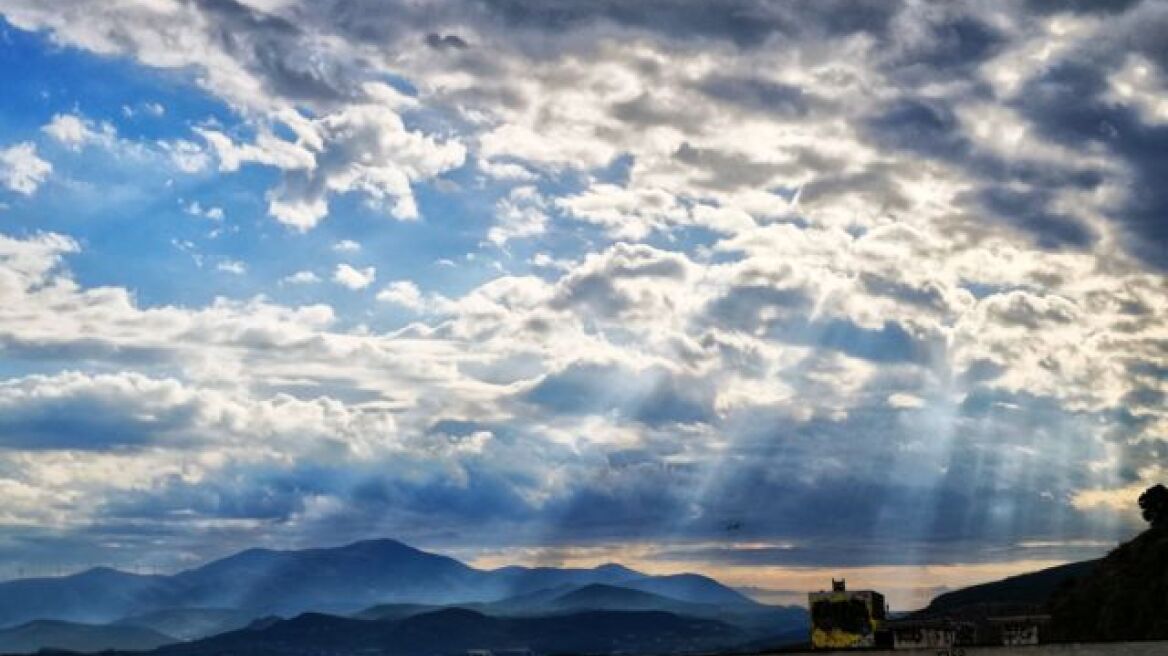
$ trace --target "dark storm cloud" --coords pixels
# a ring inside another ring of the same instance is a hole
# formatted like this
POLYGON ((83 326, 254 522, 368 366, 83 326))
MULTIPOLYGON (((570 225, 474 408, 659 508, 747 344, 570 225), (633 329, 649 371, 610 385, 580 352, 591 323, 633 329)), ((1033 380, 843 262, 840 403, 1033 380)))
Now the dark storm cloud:
POLYGON ((216 472, 206 480, 194 482, 175 475, 161 481, 156 490, 122 490, 108 497, 101 510, 102 516, 117 520, 169 519, 179 524, 206 519, 257 520, 274 524, 293 522, 299 514, 310 512, 313 501, 324 497, 338 504, 332 510, 334 515, 315 529, 324 533, 339 525, 369 524, 383 518, 428 516, 446 526, 477 526, 503 517, 518 521, 531 518, 534 509, 520 494, 521 487, 529 482, 521 472, 470 457, 458 463, 465 475, 454 479, 431 463, 403 458, 399 466, 413 466, 413 476, 400 476, 366 464, 301 462, 292 467, 233 465, 216 472))
POLYGON ((1030 11, 1041 14, 1046 14, 1069 11, 1079 13, 1097 13, 1112 14, 1121 13, 1140 3, 1143 0, 1025 0, 1025 5, 1030 11))
POLYGON ((824 102, 814 98, 797 86, 779 83, 759 78, 732 76, 721 74, 712 74, 698 83, 697 88, 703 93, 712 98, 752 110, 772 115, 791 117, 803 117, 815 107, 820 105, 824 102))
POLYGON ((728 0, 716 4, 696 3, 685 0, 653 0, 631 3, 614 0, 586 3, 569 0, 482 0, 488 14, 499 17, 510 26, 540 30, 572 30, 603 22, 625 27, 660 33, 672 38, 690 39, 697 38, 723 39, 743 47, 756 46, 775 34, 796 34, 807 30, 822 31, 832 36, 863 32, 883 33, 900 3, 871 0, 802 0, 784 3, 770 3, 757 0, 728 0))
POLYGON ((934 282, 927 281, 918 285, 913 285, 891 277, 878 275, 871 273, 861 273, 860 280, 865 290, 872 294, 896 299, 903 302, 939 311, 946 310, 946 301, 942 288, 934 282))
POLYGON ((759 162, 742 155, 711 148, 697 148, 684 141, 672 156, 677 160, 703 171, 705 175, 697 183, 719 190, 730 190, 742 188, 756 188, 764 186, 780 171, 790 172, 790 167, 784 164, 778 165, 766 162, 759 162))
POLYGON ((79 338, 67 341, 22 339, 20 335, 0 335, 0 349, 6 358, 13 361, 20 360, 63 363, 73 366, 86 362, 113 362, 128 366, 148 366, 171 363, 176 355, 173 350, 163 347, 113 343, 99 339, 79 338))
POLYGON ((276 94, 298 101, 333 102, 353 97, 356 92, 355 72, 324 54, 313 50, 306 40, 308 36, 299 25, 287 19, 258 11, 235 0, 199 0, 198 6, 216 27, 214 34, 226 52, 238 58, 242 64, 254 69, 276 94))
MULTIPOLYGON (((735 539, 763 538, 818 539, 842 545, 910 543, 918 539, 946 546, 959 542, 1000 541, 1001 536, 1035 539, 1092 534, 1091 521, 1065 503, 1065 496, 1089 483, 1089 473, 1062 466, 1102 456, 1103 446, 1083 438, 1090 422, 1061 409, 1052 399, 997 396, 997 401, 1014 407, 987 407, 975 417, 948 422, 931 416, 931 410, 855 409, 842 421, 817 420, 795 425, 762 415, 742 418, 736 451, 744 460, 718 477, 707 487, 703 511, 706 533, 717 536, 719 522, 735 520, 745 533, 735 539), (767 498, 765 509, 756 502, 767 498)), ((874 551, 867 556, 876 560, 895 556, 874 551)), ((820 562, 831 560, 824 549, 820 562)))
POLYGON ((442 35, 435 33, 428 33, 425 39, 425 43, 430 47, 437 50, 446 50, 448 49, 461 50, 468 48, 469 44, 459 36, 451 34, 446 35, 442 35))
POLYGON ((794 312, 801 313, 810 310, 812 300, 804 289, 796 288, 783 288, 776 285, 737 285, 712 303, 706 311, 712 322, 720 326, 745 332, 752 332, 763 324, 763 318, 768 312, 776 310, 789 314, 794 312))
POLYGON ((985 189, 976 195, 974 203, 989 212, 1034 235, 1036 244, 1041 248, 1056 249, 1065 246, 1084 248, 1096 242, 1098 235, 1082 220, 1072 216, 1047 210, 1053 199, 1052 194, 1046 189, 1031 189, 1023 191, 1006 188, 995 187, 985 189))
POLYGON ((142 447, 161 440, 169 434, 189 428, 198 410, 193 404, 181 404, 149 409, 129 405, 132 399, 102 393, 99 389, 86 392, 57 396, 46 395, 13 402, 0 403, 0 448, 28 450, 64 450, 107 451, 142 447))
MULTIPOLYGON (((704 321, 717 326, 750 334, 765 333, 767 337, 781 342, 828 349, 866 360, 885 363, 906 362, 925 364, 943 356, 945 347, 942 336, 912 332, 891 319, 878 328, 863 327, 846 318, 813 318, 808 314, 813 302, 807 291, 798 287, 776 283, 771 285, 751 284, 732 287, 705 308, 704 321)), ((915 300, 925 300, 921 295, 929 292, 890 288, 883 291, 900 293, 915 300)))
MULTIPOLYGON (((904 540, 893 538, 861 540, 852 540, 842 537, 836 540, 808 540, 804 543, 769 547, 745 547, 723 546, 680 547, 663 550, 652 557, 657 561, 703 562, 734 566, 763 567, 827 567, 840 568, 874 566, 971 564, 1030 559, 1055 560, 1085 560, 1097 557, 1107 550, 1109 543, 1103 540, 1057 541, 1028 540, 1013 544, 985 541, 974 538, 943 543, 904 540)), ((807 591, 796 591, 804 596, 807 591)))
POLYGON ((1128 249, 1151 265, 1164 269, 1168 266, 1168 188, 1162 183, 1168 176, 1168 126, 1144 124, 1132 108, 1105 101, 1106 81, 1102 69, 1085 63, 1067 62, 1054 67, 1029 83, 1019 95, 1019 107, 1046 136, 1074 149, 1098 147, 1110 152, 1126 165, 1133 177, 1126 187, 1127 200, 1109 212, 1108 217, 1126 230, 1128 249))
POLYGON ((821 320, 781 323, 774 324, 768 332, 770 336, 781 341, 836 350, 853 357, 884 363, 907 362, 925 364, 935 360, 943 359, 944 343, 939 335, 915 335, 896 321, 887 321, 878 329, 866 328, 846 319, 825 319, 821 320))
MULTIPOLYGON (((650 0, 634 3, 609 0, 582 2, 575 0, 474 0, 467 2, 409 3, 372 2, 367 0, 325 0, 298 11, 301 22, 331 25, 348 37, 379 45, 417 38, 419 34, 433 35, 455 50, 459 49, 450 37, 465 42, 462 36, 445 33, 448 28, 459 26, 506 41, 520 50, 552 56, 579 33, 632 30, 672 40, 691 42, 697 40, 720 41, 744 48, 754 48, 772 38, 835 37, 864 33, 886 37, 890 23, 903 4, 898 1, 872 0, 800 0, 778 4, 761 0, 727 0, 714 4, 691 2, 687 0, 650 0)), ((436 40, 428 36, 425 40, 432 47, 436 40)), ((476 60, 467 59, 461 63, 471 66, 476 60)))
POLYGON ((714 108, 697 105, 678 106, 663 103, 650 92, 646 92, 626 101, 619 102, 612 105, 611 112, 613 117, 623 122, 644 128, 666 125, 687 131, 697 131, 709 120, 714 108))
POLYGON ((892 65, 914 73, 920 66, 938 71, 945 70, 951 73, 956 69, 969 69, 997 54, 1006 42, 1005 37, 986 23, 969 16, 963 16, 931 26, 930 37, 922 47, 916 48, 893 60, 892 65))
POLYGON ((882 146, 911 152, 927 157, 945 161, 974 175, 981 188, 964 196, 964 201, 971 210, 1031 234, 1039 247, 1049 249, 1072 248, 1083 249, 1095 243, 1097 235, 1081 218, 1049 210, 1057 191, 1065 189, 1090 189, 1101 183, 1101 176, 1096 172, 1006 161, 976 150, 964 133, 953 111, 943 101, 903 98, 867 121, 868 134, 882 146))
POLYGON ((578 414, 603 414, 614 412, 625 418, 651 425, 674 423, 709 422, 712 418, 712 392, 702 381, 685 381, 662 369, 651 369, 635 373, 617 365, 575 364, 565 370, 546 377, 524 395, 525 400, 557 413, 578 414))

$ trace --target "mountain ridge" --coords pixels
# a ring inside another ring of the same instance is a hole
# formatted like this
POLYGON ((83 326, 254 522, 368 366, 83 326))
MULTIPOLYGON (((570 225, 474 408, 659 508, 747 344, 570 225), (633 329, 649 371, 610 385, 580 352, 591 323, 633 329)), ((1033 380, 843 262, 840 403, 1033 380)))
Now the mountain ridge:
POLYGON ((347 617, 379 606, 398 621, 455 605, 499 616, 525 614, 532 617, 592 610, 636 610, 668 612, 718 621, 731 620, 754 631, 777 617, 786 625, 803 621, 799 612, 759 604, 707 577, 695 574, 651 576, 612 562, 592 568, 508 567, 480 570, 451 557, 421 550, 395 540, 385 538, 302 550, 248 549, 169 575, 136 575, 104 566, 64 577, 0 582, 0 627, 14 627, 33 620, 56 620, 86 624, 144 628, 181 639, 194 640, 244 626, 257 619, 271 616, 292 617, 309 611, 347 617), (580 595, 556 609, 553 599, 591 585, 609 587, 591 589, 609 594, 609 609, 602 603, 581 603, 580 595))

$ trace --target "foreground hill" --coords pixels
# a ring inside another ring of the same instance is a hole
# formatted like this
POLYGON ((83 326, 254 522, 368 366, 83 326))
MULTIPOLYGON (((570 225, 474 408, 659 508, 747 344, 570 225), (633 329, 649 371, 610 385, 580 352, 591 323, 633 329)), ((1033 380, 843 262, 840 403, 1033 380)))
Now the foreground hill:
POLYGON ((1168 640, 1168 528, 1152 528, 1112 551, 1088 574, 1067 584, 1054 593, 1050 603, 1053 635, 1066 640, 1168 640))
POLYGON ((394 620, 369 621, 318 614, 307 614, 190 643, 175 644, 153 652, 158 656, 202 656, 214 654, 237 654, 290 656, 327 653, 339 656, 371 651, 392 656, 420 656, 464 654, 471 649, 528 649, 540 653, 603 653, 618 652, 665 653, 693 653, 731 647, 745 641, 740 631, 721 622, 683 617, 658 611, 632 612, 597 611, 545 617, 499 618, 464 609, 445 609, 394 620))
POLYGON ((141 627, 89 625, 51 620, 38 620, 16 627, 0 630, 0 653, 9 654, 33 653, 45 649, 54 649, 78 652, 96 652, 108 650, 143 651, 176 642, 175 638, 141 627))
POLYGON ((993 582, 968 587, 939 595, 924 609, 915 615, 920 616, 951 614, 959 610, 975 607, 1043 607, 1056 590, 1070 581, 1087 575, 1093 571, 1101 561, 1091 560, 1068 564, 1015 576, 993 582))

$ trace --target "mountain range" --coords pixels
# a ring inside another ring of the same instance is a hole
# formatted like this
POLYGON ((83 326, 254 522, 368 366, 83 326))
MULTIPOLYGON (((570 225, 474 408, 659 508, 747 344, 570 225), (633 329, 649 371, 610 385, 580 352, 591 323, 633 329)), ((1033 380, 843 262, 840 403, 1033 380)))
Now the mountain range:
MULTIPOLYGON (((0 650, 12 652, 47 647, 94 651, 107 648, 142 649, 168 643, 185 643, 168 649, 218 649, 216 641, 233 640, 250 645, 300 630, 303 624, 361 628, 354 636, 423 635, 437 623, 462 623, 475 629, 460 636, 493 635, 532 644, 551 644, 544 630, 566 635, 563 624, 584 614, 616 631, 626 631, 625 617, 634 614, 656 629, 628 634, 674 651, 729 641, 754 640, 807 627, 805 609, 762 605, 707 577, 694 574, 651 576, 613 563, 593 568, 507 567, 489 570, 474 568, 452 558, 422 551, 393 540, 371 540, 334 548, 291 551, 252 549, 169 576, 144 576, 101 567, 67 577, 28 579, 0 583, 0 650), (83 639, 104 630, 102 639, 83 639)), ((576 650, 576 642, 568 641, 562 646, 576 650)))
POLYGON ((210 654, 234 654, 291 656, 327 653, 332 654, 378 653, 393 656, 466 654, 468 650, 515 651, 539 653, 695 653, 730 648, 747 640, 745 632, 719 621, 685 617, 662 611, 595 611, 535 617, 495 617, 463 608, 448 608, 393 620, 362 620, 319 614, 305 614, 289 620, 283 620, 190 643, 180 643, 157 650, 157 656, 202 656, 210 654))

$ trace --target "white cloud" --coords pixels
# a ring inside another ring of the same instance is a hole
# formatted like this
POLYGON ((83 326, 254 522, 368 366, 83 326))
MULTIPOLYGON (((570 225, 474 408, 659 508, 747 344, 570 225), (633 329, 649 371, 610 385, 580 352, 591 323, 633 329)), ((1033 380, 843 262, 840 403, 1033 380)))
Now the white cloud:
POLYGON ((508 195, 496 204, 495 213, 497 222, 488 233, 488 240, 501 248, 510 240, 535 236, 544 233, 549 220, 546 210, 547 204, 545 200, 534 186, 521 186, 511 190, 508 195))
POLYGON ((411 185, 461 165, 466 157, 465 147, 453 138, 442 141, 406 128, 397 110, 410 104, 410 100, 384 84, 366 83, 362 90, 367 102, 351 105, 316 119, 307 119, 295 110, 280 111, 275 118, 296 135, 291 141, 275 136, 267 127, 261 130, 254 143, 239 145, 221 132, 205 129, 198 130, 218 155, 221 170, 234 171, 244 163, 253 162, 285 170, 283 181, 268 193, 269 213, 276 219, 298 230, 309 230, 327 215, 329 194, 361 191, 370 205, 380 208, 387 203, 390 215, 402 220, 413 220, 419 217, 411 185))
POLYGON ((78 149, 87 139, 89 132, 87 127, 77 116, 68 114, 56 114, 49 124, 45 125, 42 129, 58 141, 74 149, 78 149))
POLYGON ((32 195, 46 181, 53 170, 52 164, 38 157, 35 144, 29 142, 24 142, 9 147, 0 151, 0 183, 10 190, 27 196, 32 195))
POLYGON ((44 132, 69 149, 76 151, 85 145, 95 143, 109 146, 116 143, 117 137, 115 128, 108 123, 96 124, 92 121, 75 114, 55 114, 49 123, 41 128, 44 132))
POLYGON ((225 220, 225 213, 221 207, 215 206, 204 207, 197 201, 193 201, 185 207, 186 213, 195 216, 200 217, 219 222, 225 220))
POLYGON ((361 250, 361 244, 355 241, 346 239, 336 242, 333 246, 333 250, 337 252, 348 253, 357 252, 361 250))
POLYGON ((228 273, 234 275, 244 275, 247 271, 246 265, 242 262, 234 260, 225 260, 217 264, 216 269, 221 272, 228 273))
POLYGON ((391 282, 375 296, 378 301, 395 304, 416 312, 421 311, 425 306, 425 302, 419 288, 412 281, 404 280, 391 282))
POLYGON ((355 268, 347 264, 339 264, 336 268, 333 275, 333 281, 352 290, 359 290, 367 287, 374 282, 376 275, 376 271, 375 267, 367 267, 360 269, 355 268))
POLYGON ((284 284, 303 285, 320 283, 320 278, 314 272, 306 270, 302 270, 284 277, 280 280, 284 284))
POLYGON ((210 163, 210 157, 203 147, 189 140, 179 139, 172 141, 160 141, 157 146, 170 156, 172 163, 181 171, 188 173, 197 173, 206 169, 210 163))

